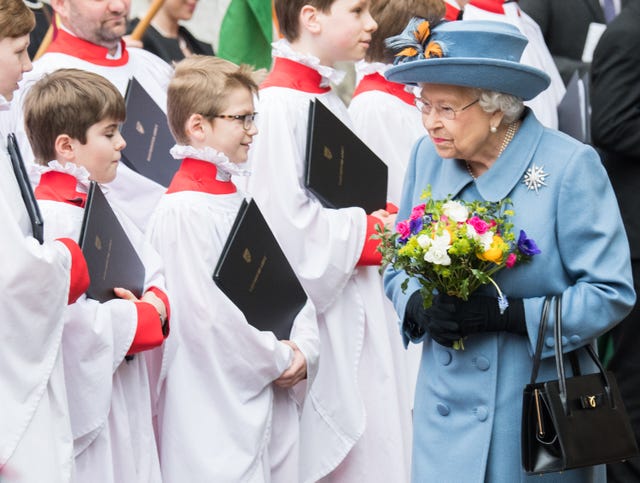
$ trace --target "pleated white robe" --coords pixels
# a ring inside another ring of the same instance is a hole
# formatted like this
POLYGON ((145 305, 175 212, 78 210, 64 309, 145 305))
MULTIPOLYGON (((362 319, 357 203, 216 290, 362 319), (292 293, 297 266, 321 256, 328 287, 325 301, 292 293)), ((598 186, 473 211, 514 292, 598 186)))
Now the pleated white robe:
MULTIPOLYGON (((239 192, 220 194, 199 191, 195 184, 187 190, 166 193, 149 223, 147 237, 164 258, 168 288, 171 292, 174 311, 171 336, 168 340, 161 378, 158 427, 163 481, 167 483, 202 482, 290 483, 299 481, 298 465, 299 406, 303 403, 306 383, 300 383, 292 390, 279 389, 271 383, 290 366, 293 351, 269 332, 262 332, 249 325, 241 311, 218 289, 211 277, 244 195, 239 192)), ((296 318, 291 336, 307 359, 308 381, 312 381, 317 371, 318 337, 315 310, 308 302, 296 318)))
MULTIPOLYGON (((62 344, 64 359, 64 374, 69 405, 77 478, 78 482, 107 483, 149 483, 161 481, 160 470, 152 422, 151 392, 145 352, 137 353, 131 361, 123 360, 132 344, 137 328, 137 310, 132 302, 116 299, 101 303, 83 296, 65 311, 62 344)), ((57 201, 39 200, 45 224, 45 238, 69 237, 75 239, 79 238, 84 208, 57 201)), ((116 207, 114 211, 145 266, 145 290, 152 286, 165 290, 160 258, 133 223, 116 207)))
MULTIPOLYGON (((343 102, 333 92, 319 93, 307 92, 289 87, 272 86, 260 90, 258 129, 250 154, 253 165, 248 189, 256 199, 289 260, 317 309, 321 344, 319 371, 303 410, 301 426, 301 482, 316 481, 330 473, 334 481, 354 481, 383 482, 408 480, 411 441, 410 410, 406 367, 396 321, 387 318, 377 267, 355 267, 365 243, 367 217, 361 208, 327 209, 303 187, 304 157, 307 132, 309 101, 316 97, 349 126, 351 122, 343 102)), ((306 74, 290 75, 293 83, 306 74)))

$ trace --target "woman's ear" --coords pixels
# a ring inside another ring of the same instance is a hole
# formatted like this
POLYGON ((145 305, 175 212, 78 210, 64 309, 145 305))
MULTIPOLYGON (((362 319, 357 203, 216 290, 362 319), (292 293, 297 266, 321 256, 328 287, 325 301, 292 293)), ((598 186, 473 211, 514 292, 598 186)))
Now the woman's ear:
POLYGON ((76 154, 74 148, 76 141, 67 134, 61 134, 56 137, 54 144, 56 159, 60 161, 67 162, 75 162, 75 158, 76 154))
POLYGON ((497 110, 491 114, 490 123, 491 128, 495 127, 497 130, 501 124, 504 117, 504 112, 497 110))
POLYGON ((201 114, 193 113, 187 120, 185 124, 185 132, 188 138, 201 142, 204 142, 206 136, 205 131, 206 123, 211 122, 201 114))

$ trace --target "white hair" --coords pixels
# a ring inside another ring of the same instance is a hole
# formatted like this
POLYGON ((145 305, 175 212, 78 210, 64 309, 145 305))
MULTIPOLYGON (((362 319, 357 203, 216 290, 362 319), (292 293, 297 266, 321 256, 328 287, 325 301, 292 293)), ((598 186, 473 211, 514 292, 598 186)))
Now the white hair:
POLYGON ((476 89, 479 99, 479 104, 484 111, 488 113, 499 111, 503 112, 504 116, 502 120, 502 124, 510 124, 520 118, 524 109, 524 104, 522 99, 516 96, 489 90, 481 89, 476 89))

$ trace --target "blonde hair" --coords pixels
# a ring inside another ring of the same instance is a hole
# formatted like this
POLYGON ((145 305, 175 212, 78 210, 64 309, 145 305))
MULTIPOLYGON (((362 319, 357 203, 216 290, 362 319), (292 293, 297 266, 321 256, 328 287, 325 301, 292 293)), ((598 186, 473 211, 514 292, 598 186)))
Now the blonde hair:
POLYGON ((176 64, 174 74, 169 84, 167 95, 167 116, 170 129, 176 141, 180 144, 190 144, 186 131, 186 121, 194 114, 199 114, 209 119, 213 119, 222 109, 227 107, 226 99, 231 89, 242 87, 255 94, 259 90, 255 78, 256 74, 250 66, 244 65, 239 66, 229 61, 216 57, 210 56, 196 55, 184 59, 176 64))
POLYGON ((126 110, 124 98, 112 83, 98 74, 78 69, 60 69, 44 76, 31 87, 25 96, 24 107, 25 128, 37 163, 45 164, 56 158, 55 147, 56 138, 63 133, 85 144, 87 140, 87 131, 93 125, 105 119, 121 122, 125 120, 126 110))
POLYGON ((371 42, 365 58, 366 62, 381 62, 389 64, 393 62, 393 54, 386 49, 385 42, 386 38, 400 34, 411 18, 416 17, 424 18, 432 23, 443 18, 446 11, 445 0, 372 0, 370 10, 371 15, 378 24, 378 29, 373 33, 371 42))

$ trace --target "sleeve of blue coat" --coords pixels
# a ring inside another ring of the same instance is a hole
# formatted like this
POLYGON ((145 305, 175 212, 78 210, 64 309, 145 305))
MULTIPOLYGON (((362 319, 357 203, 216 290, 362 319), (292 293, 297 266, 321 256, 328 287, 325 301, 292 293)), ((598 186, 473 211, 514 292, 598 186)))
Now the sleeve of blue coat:
MULTIPOLYGON (((595 150, 583 144, 571 156, 563 173, 557 203, 556 224, 555 228, 558 246, 565 273, 571 282, 568 286, 559 288, 563 298, 563 351, 568 352, 586 344, 613 327, 629 313, 635 302, 628 243, 615 195, 605 170, 595 150)), ((525 299, 525 308, 532 347, 535 347, 543 297, 525 299)), ((542 356, 551 356, 554 344, 552 335, 553 320, 551 316, 542 356)))

